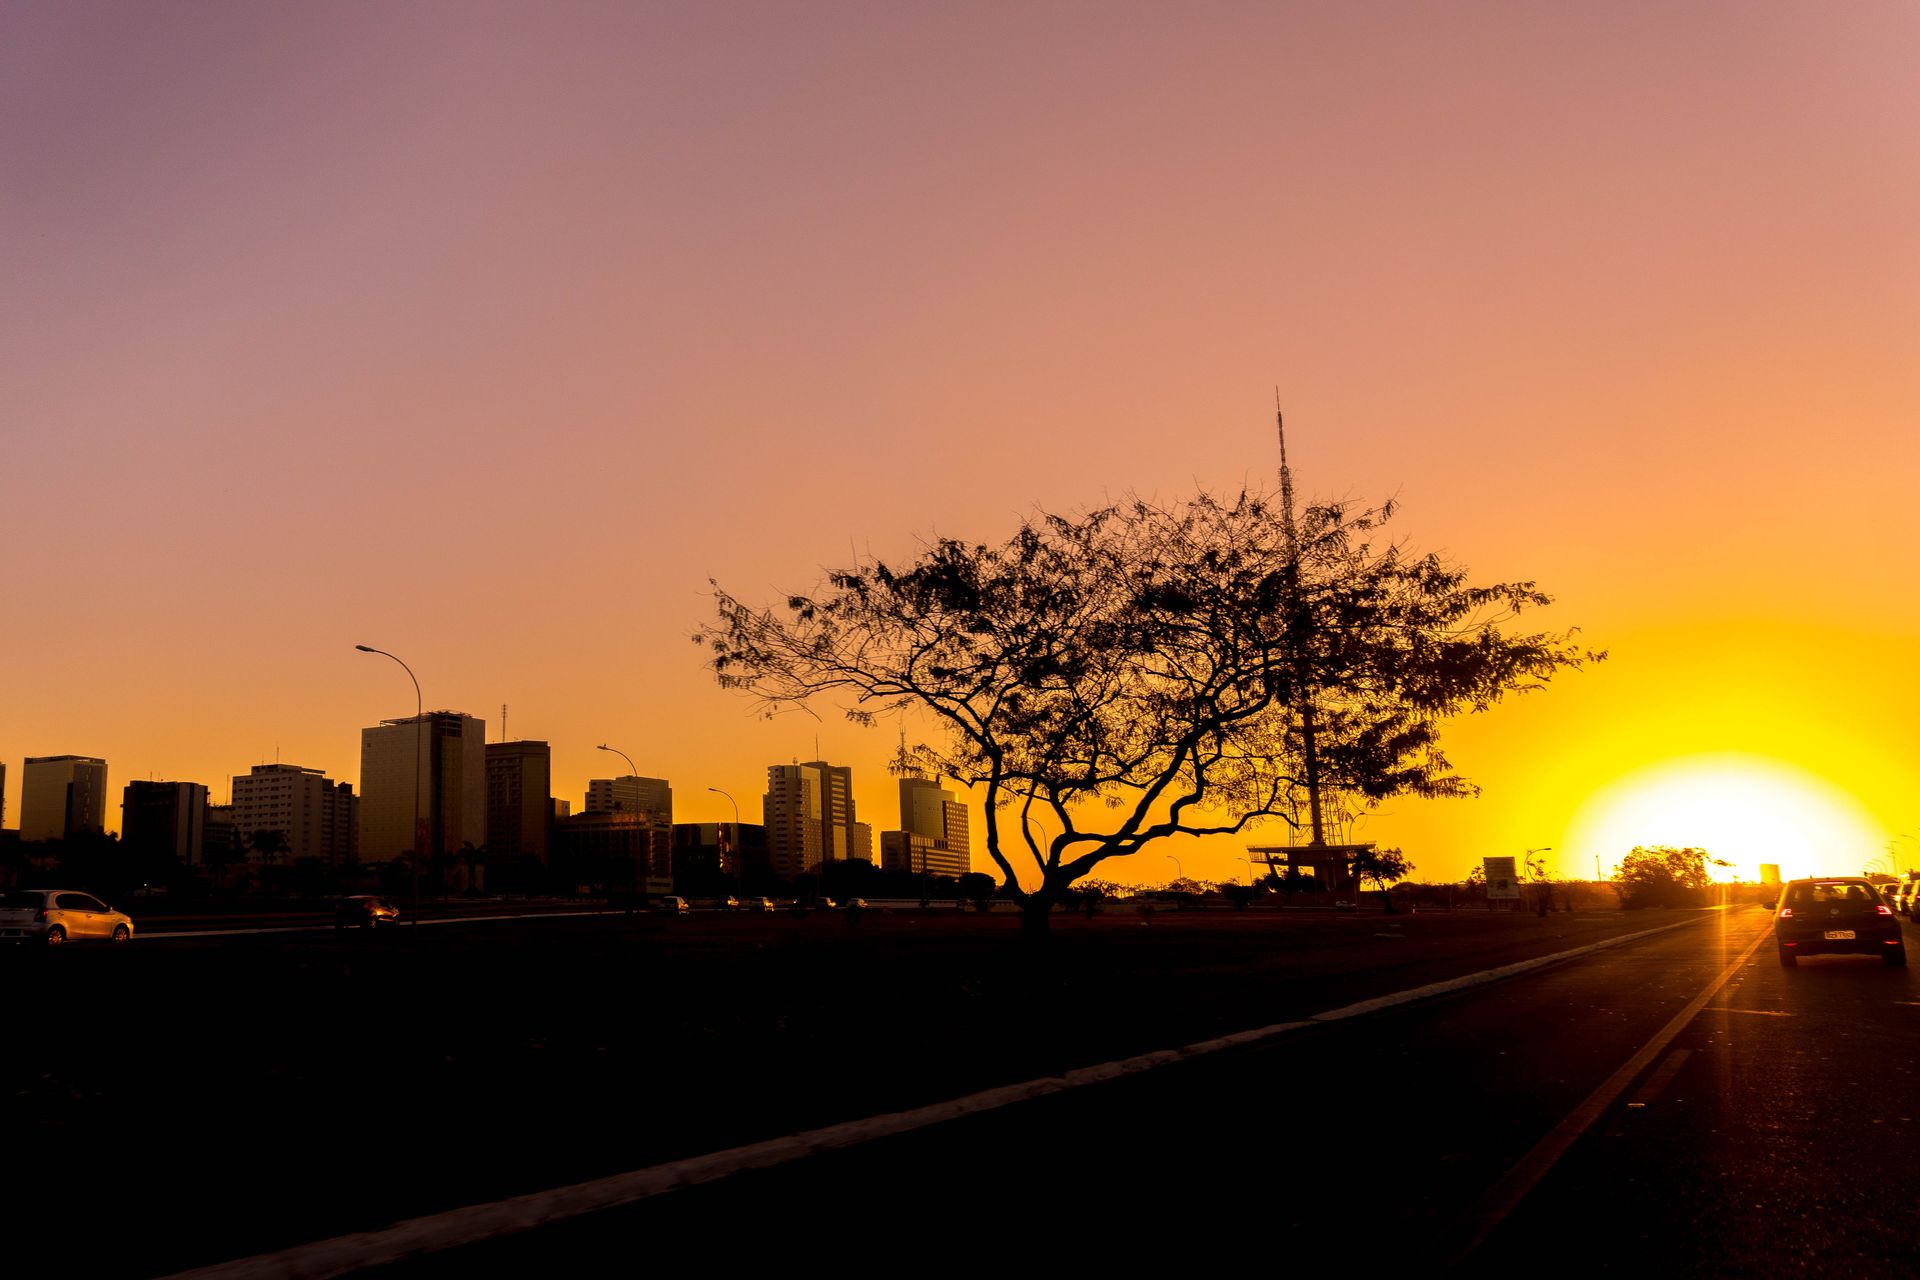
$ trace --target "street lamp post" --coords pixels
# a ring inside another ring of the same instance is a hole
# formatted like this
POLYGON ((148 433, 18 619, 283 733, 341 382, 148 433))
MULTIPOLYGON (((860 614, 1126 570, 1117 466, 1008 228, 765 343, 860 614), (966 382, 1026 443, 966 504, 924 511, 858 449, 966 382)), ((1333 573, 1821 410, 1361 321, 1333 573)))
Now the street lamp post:
POLYGON ((1247 878, 1247 885, 1251 888, 1253 881, 1253 863, 1250 855, 1241 855, 1240 860, 1246 863, 1248 867, 1247 878))
POLYGON ((414 823, 412 853, 410 858, 412 886, 412 916, 410 928, 417 928, 420 921, 419 898, 419 871, 420 849, 423 839, 420 794, 420 774, 423 767, 424 709, 420 686, 416 676, 405 662, 392 653, 363 644, 356 644, 355 650, 389 657, 406 671, 416 690, 416 757, 414 763, 414 823))
MULTIPOLYGON (((1550 888, 1544 883, 1544 863, 1541 863, 1541 888, 1538 894, 1537 914, 1543 917, 1549 913, 1551 898, 1550 888)), ((1528 849, 1524 860, 1529 876, 1533 875, 1533 855, 1537 853, 1551 851, 1553 846, 1540 846, 1542 847, 1528 849)))
MULTIPOLYGON (((645 892, 643 880, 645 869, 645 863, 638 840, 635 846, 635 862, 633 892, 641 901, 645 901, 645 892)), ((598 745, 598 749, 619 755, 628 764, 630 771, 636 782, 636 801, 635 814, 639 815, 638 798, 639 776, 637 768, 631 758, 624 752, 603 743, 598 745)), ((648 833, 636 827, 636 835, 640 841, 644 841, 648 833)))
POLYGON ((1177 881, 1184 880, 1184 872, 1180 862, 1176 856, 1170 854, 1165 856, 1173 862, 1176 868, 1177 881))
POLYGON ((743 888, 743 861, 742 857, 739 806, 730 793, 722 789, 710 786, 707 790, 720 794, 728 800, 732 806, 735 817, 734 830, 732 834, 732 850, 735 864, 734 877, 736 888, 743 888))

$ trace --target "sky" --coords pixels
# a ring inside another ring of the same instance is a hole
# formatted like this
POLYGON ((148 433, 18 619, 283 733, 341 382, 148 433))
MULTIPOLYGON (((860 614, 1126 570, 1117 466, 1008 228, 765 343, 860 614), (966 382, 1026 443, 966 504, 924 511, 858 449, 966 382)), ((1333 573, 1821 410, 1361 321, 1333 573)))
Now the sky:
MULTIPOLYGON (((1909 4, 254 4, 0 3, 0 531, 10 552, 0 652, 0 751, 14 826, 23 756, 102 755, 111 779, 223 780, 274 758, 357 779, 360 728, 413 710, 406 675, 356 642, 406 658, 427 700, 552 743, 556 794, 579 801, 588 778, 625 772, 603 741, 674 784, 680 821, 756 818, 767 764, 821 756, 853 766, 861 819, 896 826, 888 731, 802 717, 769 721, 711 680, 689 635, 712 615, 709 581, 774 601, 860 553, 901 559, 932 535, 999 541, 1029 512, 1272 483, 1274 387, 1285 402, 1295 479, 1309 496, 1401 501, 1400 534, 1493 580, 1535 580, 1608 661, 1446 731, 1478 800, 1388 803, 1357 834, 1404 848, 1421 878, 1457 878, 1480 858, 1545 846, 1559 875, 1646 843, 1704 843, 1738 871, 1857 871, 1867 857, 1920 866, 1913 495, 1920 424, 1920 10, 1909 4)), ((1240 841, 1150 847, 1111 878, 1244 877, 1240 841)))

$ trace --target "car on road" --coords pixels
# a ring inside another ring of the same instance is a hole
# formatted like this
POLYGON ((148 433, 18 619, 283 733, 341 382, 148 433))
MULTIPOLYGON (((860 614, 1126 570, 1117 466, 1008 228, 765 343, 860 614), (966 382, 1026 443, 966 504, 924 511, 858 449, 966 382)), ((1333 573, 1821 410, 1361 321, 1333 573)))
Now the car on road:
POLYGON ((392 923, 398 921, 400 910, 384 898, 376 895, 352 895, 339 900, 335 909, 334 928, 339 929, 358 927, 372 929, 383 923, 392 923))
POLYGON ((1801 957, 1824 954, 1876 954, 1889 966, 1905 966, 1907 959, 1899 921, 1875 885, 1860 877, 1794 879, 1783 886, 1776 908, 1774 927, 1779 961, 1783 967, 1795 967, 1801 957))
POLYGON ((764 896, 741 898, 741 909, 750 912, 764 913, 771 912, 775 909, 772 901, 764 896))
POLYGON ((691 910, 690 904, 686 898, 673 895, 667 895, 654 899, 652 906, 653 911, 660 913, 679 915, 689 914, 691 910))
POLYGON ((132 919, 91 895, 82 891, 33 889, 29 890, 8 890, 0 896, 0 941, 58 946, 71 942, 98 940, 120 943, 131 941, 134 928, 132 919))

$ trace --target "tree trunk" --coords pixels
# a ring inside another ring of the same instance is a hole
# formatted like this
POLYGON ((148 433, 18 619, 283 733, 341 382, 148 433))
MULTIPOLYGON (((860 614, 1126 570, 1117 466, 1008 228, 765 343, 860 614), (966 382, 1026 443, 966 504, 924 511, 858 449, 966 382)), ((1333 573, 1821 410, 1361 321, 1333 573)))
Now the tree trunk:
POLYGON ((1022 936, 1032 941, 1047 941, 1051 935, 1051 900, 1039 896, 1030 897, 1022 904, 1021 921, 1022 936))

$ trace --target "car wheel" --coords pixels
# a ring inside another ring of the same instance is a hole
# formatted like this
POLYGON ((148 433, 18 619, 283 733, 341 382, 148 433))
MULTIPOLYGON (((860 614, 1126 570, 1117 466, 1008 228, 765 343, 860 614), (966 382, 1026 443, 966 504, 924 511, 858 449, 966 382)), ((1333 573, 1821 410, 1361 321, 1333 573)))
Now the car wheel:
POLYGON ((125 925, 116 925, 111 936, 113 943, 124 943, 130 940, 130 929, 125 925))
POLYGON ((1783 968, 1797 968, 1797 956, 1791 951, 1784 947, 1778 948, 1779 962, 1783 968))
POLYGON ((1904 945, 1887 950, 1883 954, 1883 958, 1886 964, 1891 967, 1905 967, 1907 963, 1907 957, 1904 945))
POLYGON ((53 926, 46 932, 46 945, 51 946, 63 945, 67 940, 66 932, 63 927, 53 926))

